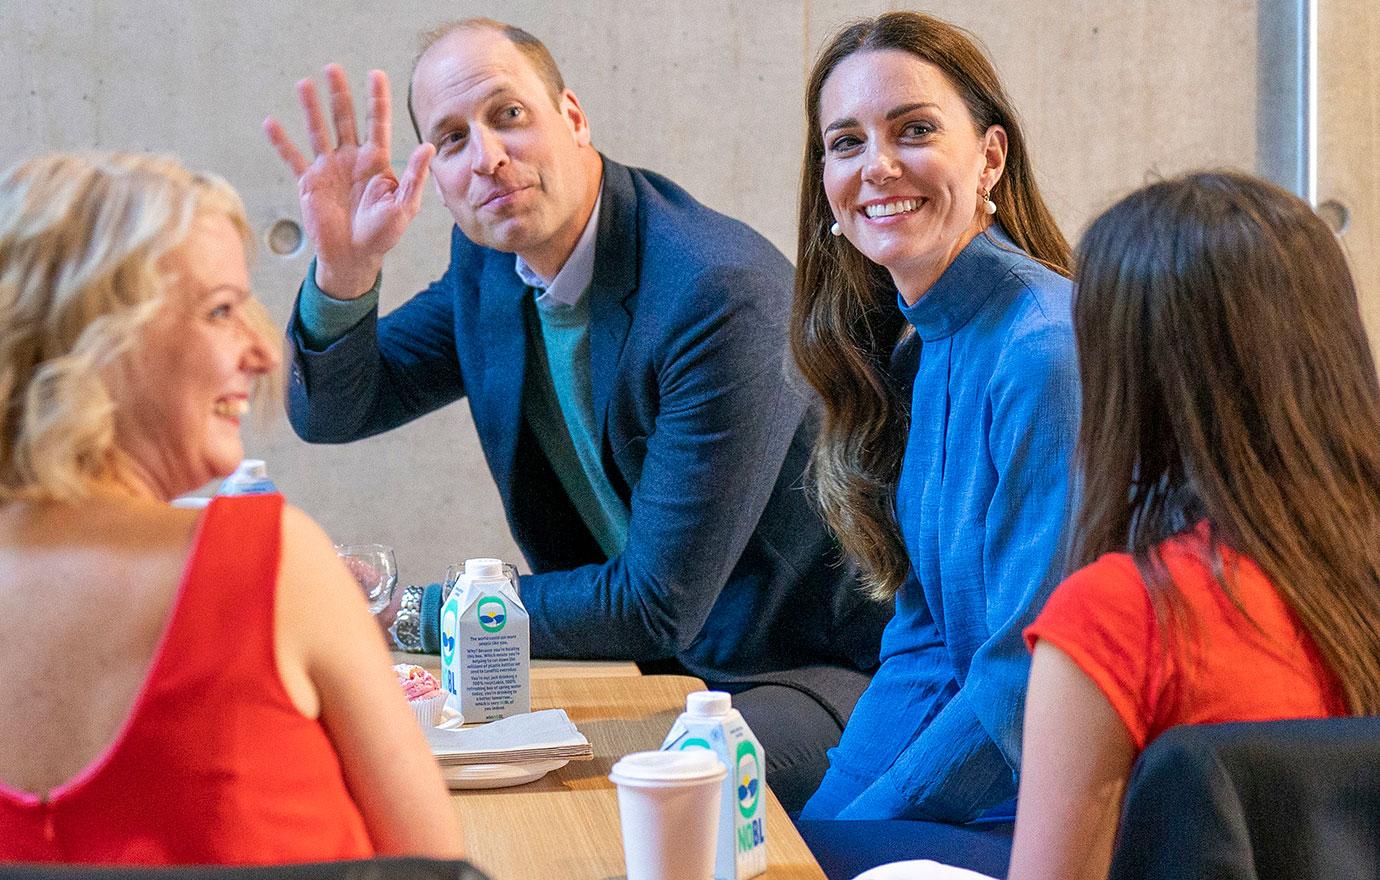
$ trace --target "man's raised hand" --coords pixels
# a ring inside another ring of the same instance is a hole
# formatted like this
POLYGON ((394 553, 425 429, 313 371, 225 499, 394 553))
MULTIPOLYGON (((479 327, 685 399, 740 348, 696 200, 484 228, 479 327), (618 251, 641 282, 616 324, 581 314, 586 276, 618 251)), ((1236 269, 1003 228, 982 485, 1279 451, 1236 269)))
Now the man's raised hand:
POLYGON ((310 78, 299 81, 296 88, 306 120, 309 142, 315 158, 309 162, 274 118, 267 118, 263 125, 269 141, 296 176, 304 225, 317 253, 316 286, 337 299, 358 298, 373 286, 386 253, 393 248, 417 213, 434 146, 424 143, 413 151, 401 179, 394 174, 390 161, 391 107, 387 75, 379 69, 368 72, 370 93, 366 116, 367 138, 362 144, 358 140, 354 105, 344 69, 334 63, 325 67, 335 139, 319 104, 315 83, 310 78))

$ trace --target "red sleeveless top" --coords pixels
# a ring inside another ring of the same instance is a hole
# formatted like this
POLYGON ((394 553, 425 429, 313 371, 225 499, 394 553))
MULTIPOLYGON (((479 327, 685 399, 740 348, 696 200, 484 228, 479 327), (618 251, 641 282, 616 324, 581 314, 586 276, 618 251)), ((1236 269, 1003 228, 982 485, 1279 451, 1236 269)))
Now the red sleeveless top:
POLYGON ((320 722, 302 717, 281 684, 274 660, 274 609, 280 550, 282 497, 271 495, 214 498, 203 514, 174 604, 146 680, 113 744, 75 777, 41 797, 0 784, 0 861, 65 862, 123 864, 262 864, 366 857, 374 854, 360 814, 345 785, 338 757, 320 722))

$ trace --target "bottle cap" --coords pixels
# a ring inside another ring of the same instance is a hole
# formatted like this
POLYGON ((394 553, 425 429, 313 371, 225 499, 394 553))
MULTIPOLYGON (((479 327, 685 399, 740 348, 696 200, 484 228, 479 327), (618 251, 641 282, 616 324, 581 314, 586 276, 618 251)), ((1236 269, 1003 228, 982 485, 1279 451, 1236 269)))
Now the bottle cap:
POLYGON ((727 714, 732 709, 731 697, 727 692, 706 690, 689 693, 686 698, 686 712, 691 715, 703 717, 715 717, 727 714))
POLYGON ((265 461, 258 459, 243 459, 232 474, 224 479, 217 491, 217 495, 231 495, 262 494, 278 491, 268 476, 265 461))
POLYGON ((265 461, 257 459, 243 459, 230 479, 249 480, 262 480, 267 478, 267 470, 265 461))
POLYGON ((465 560, 465 575, 473 579, 503 578, 503 564, 501 560, 493 558, 477 558, 465 560))

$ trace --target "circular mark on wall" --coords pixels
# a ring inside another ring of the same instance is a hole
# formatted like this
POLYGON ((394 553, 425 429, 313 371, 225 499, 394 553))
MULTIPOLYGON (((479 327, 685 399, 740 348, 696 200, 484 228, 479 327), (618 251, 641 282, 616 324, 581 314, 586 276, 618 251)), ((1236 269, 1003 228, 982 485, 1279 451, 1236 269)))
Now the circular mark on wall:
POLYGON ((1319 216, 1335 234, 1340 235, 1346 232, 1350 221, 1350 212, 1345 205, 1334 199, 1329 199, 1319 204, 1316 211, 1319 216))
POLYGON ((300 252, 304 244, 305 238, 302 227, 298 222, 288 219, 281 219, 272 224, 265 236, 266 244, 270 251, 277 255, 286 257, 295 255, 300 252))

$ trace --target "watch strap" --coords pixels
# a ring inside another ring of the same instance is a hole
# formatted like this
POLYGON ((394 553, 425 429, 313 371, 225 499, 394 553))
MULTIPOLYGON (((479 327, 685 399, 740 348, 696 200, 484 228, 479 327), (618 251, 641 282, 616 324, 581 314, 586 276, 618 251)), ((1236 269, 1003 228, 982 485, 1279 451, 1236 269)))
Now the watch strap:
POLYGON ((397 648, 413 653, 422 651, 421 624, 421 610, 424 588, 419 586, 408 586, 403 591, 398 612, 389 631, 397 648))

